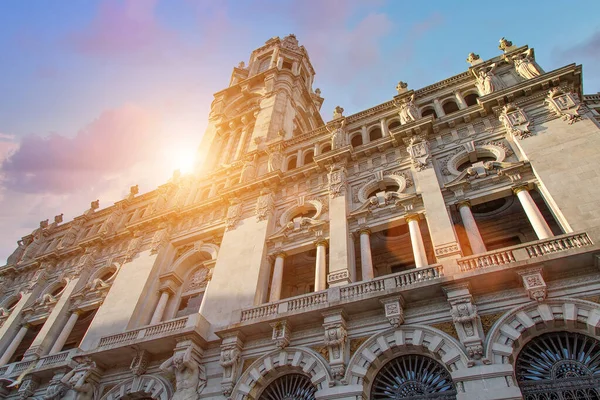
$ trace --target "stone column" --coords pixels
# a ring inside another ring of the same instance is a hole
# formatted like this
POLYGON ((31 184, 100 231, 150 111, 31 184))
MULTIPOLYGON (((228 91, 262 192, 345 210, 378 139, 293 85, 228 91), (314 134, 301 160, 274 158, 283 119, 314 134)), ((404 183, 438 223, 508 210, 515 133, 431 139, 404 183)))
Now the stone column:
POLYGON ((162 291, 157 305, 151 319, 150 324, 151 325, 157 324, 161 322, 163 317, 164 312, 168 303, 169 297, 170 299, 170 294, 168 290, 162 291))
POLYGON ((234 159, 237 160, 241 157, 242 153, 244 150, 244 146, 246 142, 249 131, 251 128, 251 123, 250 125, 251 119, 247 116, 243 116, 241 119, 243 126, 240 139, 238 143, 234 159))
POLYGON ((433 104, 438 118, 441 118, 445 116, 446 115, 439 100, 438 99, 434 99, 433 104))
POLYGON ((74 310, 71 314, 68 319, 60 334, 53 345, 49 353, 51 355, 60 352, 65 344, 75 325, 81 313, 82 312, 78 310, 74 310))
POLYGON ((406 215, 406 220, 408 224, 415 263, 416 267, 419 268, 427 266, 428 264, 423 241, 419 225, 419 215, 417 214, 406 215))
POLYGON ((457 92, 454 92, 456 100, 460 110, 467 108, 468 106, 464 98, 460 92, 459 91, 455 91, 457 92))
POLYGON ((350 276, 350 280, 351 282, 355 282, 357 281, 356 276, 356 256, 355 251, 354 238, 352 233, 349 233, 348 240, 349 264, 350 276))
POLYGON ((363 125, 361 128, 361 132, 362 140, 363 144, 365 144, 369 142, 369 136, 368 134, 366 125, 363 125))
POLYGON ((535 232, 539 239, 544 239, 554 236, 551 230, 531 196, 529 192, 529 188, 526 186, 520 186, 512 189, 517 196, 522 205, 525 212, 535 232))
POLYGON ((315 280, 315 291, 320 291, 326 289, 326 280, 327 276, 326 265, 326 250, 327 240, 320 240, 315 243, 316 247, 316 257, 315 280))
POLYGON ((463 223, 473 254, 477 254, 486 252, 487 250, 484 243, 471 210, 471 205, 469 201, 465 200, 458 203, 457 207, 460 213, 463 223))
POLYGON ((280 300, 281 296, 282 283, 283 277, 283 271, 284 265, 285 253, 282 252, 277 254, 274 265, 273 272, 269 302, 272 302, 280 300))
POLYGON ((388 137, 389 135, 389 133, 385 118, 381 118, 380 121, 380 126, 382 133, 382 137, 388 137))
POLYGON ((374 271, 372 259, 370 240, 370 230, 365 228, 359 231, 360 239, 360 244, 362 275, 362 280, 365 281, 370 280, 374 278, 374 271))
POLYGON ((14 354, 23 339, 27 333, 29 326, 28 324, 23 324, 0 359, 0 366, 6 365, 10 360, 14 354))

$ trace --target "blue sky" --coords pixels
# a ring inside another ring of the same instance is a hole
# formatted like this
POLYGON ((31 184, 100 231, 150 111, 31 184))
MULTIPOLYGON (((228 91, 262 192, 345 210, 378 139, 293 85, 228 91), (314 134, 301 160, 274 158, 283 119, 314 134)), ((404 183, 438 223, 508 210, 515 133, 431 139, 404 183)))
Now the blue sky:
POLYGON ((547 71, 574 62, 583 64, 585 93, 600 92, 600 1, 580 1, 573 5, 557 1, 532 2, 366 1, 343 0, 245 1, 144 0, 64 1, 3 0, 0 4, 0 45, 3 61, 0 66, 0 222, 4 228, 0 236, 0 262, 10 254, 18 238, 31 232, 41 220, 65 212, 65 222, 84 211, 92 200, 99 199, 103 208, 124 196, 130 185, 139 184, 142 192, 150 190, 170 176, 181 153, 192 151, 200 142, 213 93, 227 85, 232 67, 271 37, 294 33, 309 53, 317 74, 315 84, 326 99, 321 111, 326 121, 337 104, 350 114, 391 99, 399 79, 416 89, 467 70, 466 55, 473 51, 485 59, 498 55, 498 40, 504 35, 516 45, 534 46, 538 63, 547 71))

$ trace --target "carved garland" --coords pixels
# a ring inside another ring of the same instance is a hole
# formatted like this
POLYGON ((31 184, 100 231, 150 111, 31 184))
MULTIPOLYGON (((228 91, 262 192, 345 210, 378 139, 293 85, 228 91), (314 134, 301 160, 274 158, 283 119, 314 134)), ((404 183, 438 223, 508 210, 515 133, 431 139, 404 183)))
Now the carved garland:
MULTIPOLYGON (((493 142, 489 141, 476 145, 476 152, 478 157, 487 157, 491 156, 495 158, 497 162, 501 162, 513 154, 512 150, 504 143, 500 142, 493 142)), ((465 149, 458 148, 449 157, 447 156, 439 160, 440 168, 443 175, 459 175, 462 173, 457 169, 460 165, 469 159, 468 153, 465 149)))
POLYGON ((380 177, 376 177, 369 181, 364 184, 358 191, 357 196, 360 203, 368 202, 368 194, 379 187, 379 183, 383 182, 384 183, 396 184, 400 187, 397 190, 397 194, 402 192, 412 185, 412 180, 407 179, 408 173, 392 172, 394 173, 387 174, 380 177))

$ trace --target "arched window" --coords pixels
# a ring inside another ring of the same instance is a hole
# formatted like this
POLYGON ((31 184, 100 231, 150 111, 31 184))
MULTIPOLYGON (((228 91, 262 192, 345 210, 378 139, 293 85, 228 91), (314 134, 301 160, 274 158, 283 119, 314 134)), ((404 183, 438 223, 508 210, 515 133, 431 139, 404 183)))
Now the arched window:
POLYGON ((297 160, 295 156, 293 157, 292 157, 288 160, 287 169, 288 171, 291 170, 295 169, 297 166, 297 160))
POLYGON ((308 376, 296 373, 291 373, 282 376, 276 379, 265 388, 258 398, 266 400, 314 400, 316 389, 308 376))
POLYGON ((468 107, 469 106, 475 105, 477 104, 478 94, 474 93, 472 93, 465 96, 464 99, 468 107))
POLYGON ((515 374, 523 396, 524 400, 551 399, 595 400, 600 399, 600 341, 589 336, 577 333, 563 331, 543 334, 529 341, 519 353, 515 366, 515 374))
POLYGON ((369 132, 369 139, 370 141, 374 141, 383 137, 381 129, 378 127, 373 129, 369 132))
POLYGON ((450 114, 455 112, 459 110, 457 103, 451 100, 443 104, 442 108, 443 108, 445 114, 450 114))
POLYGON ((271 60, 270 57, 266 57, 259 61, 259 67, 257 73, 260 73, 265 71, 269 68, 271 60))
POLYGON ((177 318, 196 313, 199 311, 207 284, 209 280, 209 269, 201 267, 192 272, 186 280, 187 283, 182 292, 180 297, 180 301, 175 318, 177 318))
POLYGON ((388 125, 388 129, 391 130, 395 129, 396 128, 401 126, 401 125, 400 121, 396 120, 394 120, 388 125))
POLYGON ((328 144, 324 146, 321 151, 322 154, 326 153, 330 151, 331 151, 331 146, 332 145, 328 144))
POLYGON ((434 118, 438 118, 437 114, 434 109, 430 107, 425 109, 421 112, 422 117, 425 117, 429 115, 433 115, 434 118))
POLYGON ((417 354, 408 354, 393 359, 384 365, 374 378, 369 399, 373 400, 404 399, 431 399, 452 400, 456 399, 456 390, 449 372, 439 363, 428 357, 417 354))
POLYGON ((351 140, 351 146, 354 147, 355 147, 359 146, 363 144, 362 136, 361 134, 357 134, 353 136, 351 140))
POLYGON ((309 151, 304 155, 304 159, 303 164, 306 165, 312 162, 313 162, 314 156, 314 155, 313 151, 309 151))

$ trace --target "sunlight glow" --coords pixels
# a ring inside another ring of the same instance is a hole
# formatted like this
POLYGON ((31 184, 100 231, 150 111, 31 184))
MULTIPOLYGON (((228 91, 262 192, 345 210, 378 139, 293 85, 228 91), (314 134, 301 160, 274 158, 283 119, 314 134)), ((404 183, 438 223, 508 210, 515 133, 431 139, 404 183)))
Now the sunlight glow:
POLYGON ((182 147, 170 148, 166 155, 170 170, 179 170, 182 174, 186 174, 192 172, 194 167, 196 151, 195 147, 191 146, 186 148, 182 147))

